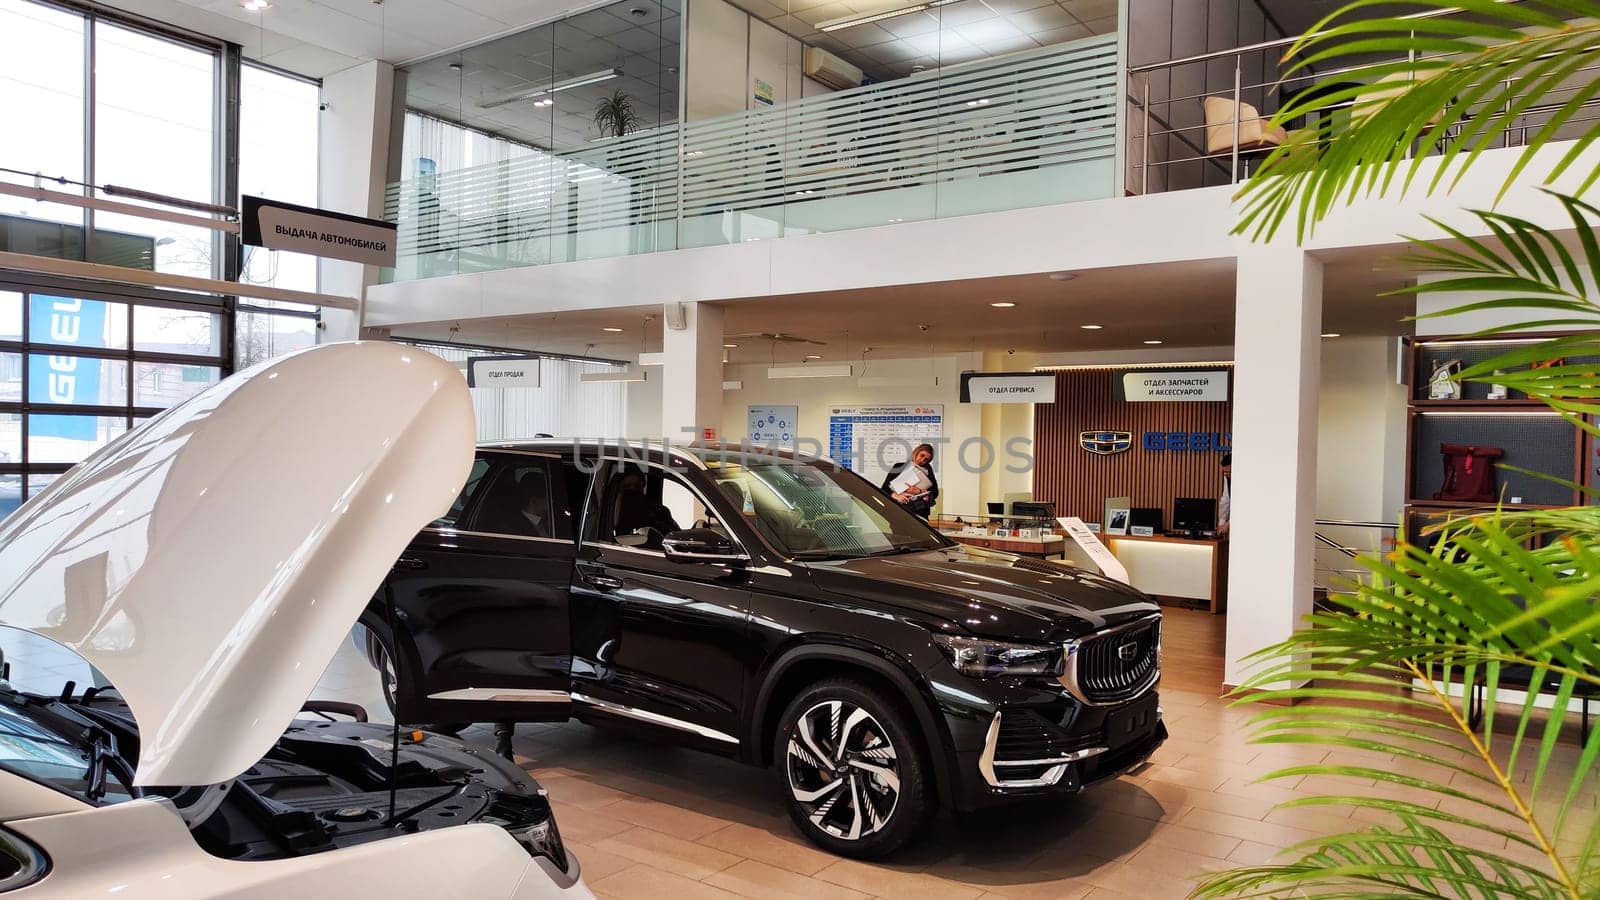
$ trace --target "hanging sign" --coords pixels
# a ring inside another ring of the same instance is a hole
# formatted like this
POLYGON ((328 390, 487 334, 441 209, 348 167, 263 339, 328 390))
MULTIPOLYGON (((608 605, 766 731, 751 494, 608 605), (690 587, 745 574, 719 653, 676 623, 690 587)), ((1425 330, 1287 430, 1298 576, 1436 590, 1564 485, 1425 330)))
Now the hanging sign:
POLYGON ((1126 569, 1080 517, 1061 517, 1056 520, 1067 533, 1070 538, 1084 551, 1106 576, 1126 584, 1131 583, 1126 569))
POLYGON ((1056 379, 1055 374, 1023 373, 966 373, 962 375, 960 400, 964 403, 986 404, 999 403, 1054 403, 1056 379))
POLYGON ((1178 401, 1201 402, 1224 402, 1228 400, 1229 371, 1204 371, 1129 372, 1122 375, 1126 402, 1165 402, 1178 401))
POLYGON ((473 357, 468 359, 468 387, 485 388, 540 387, 540 361, 538 357, 473 357))
POLYGON ((395 266, 397 225, 392 223, 279 202, 246 195, 242 197, 242 240, 244 244, 378 266, 395 266))

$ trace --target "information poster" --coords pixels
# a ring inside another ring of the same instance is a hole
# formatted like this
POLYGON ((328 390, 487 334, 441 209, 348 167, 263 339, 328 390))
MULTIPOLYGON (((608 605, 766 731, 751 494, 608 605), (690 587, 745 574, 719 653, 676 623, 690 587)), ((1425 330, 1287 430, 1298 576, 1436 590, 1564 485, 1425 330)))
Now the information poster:
MULTIPOLYGON (((912 448, 921 443, 931 443, 938 447, 938 439, 943 436, 943 404, 898 406, 846 406, 830 407, 829 432, 829 456, 876 484, 881 484, 894 464, 906 460, 912 448)), ((933 467, 936 477, 941 468, 942 458, 937 453, 933 467)))
POLYGON ((759 445, 793 447, 797 430, 798 416, 798 406, 790 405, 749 405, 748 410, 748 440, 759 445))

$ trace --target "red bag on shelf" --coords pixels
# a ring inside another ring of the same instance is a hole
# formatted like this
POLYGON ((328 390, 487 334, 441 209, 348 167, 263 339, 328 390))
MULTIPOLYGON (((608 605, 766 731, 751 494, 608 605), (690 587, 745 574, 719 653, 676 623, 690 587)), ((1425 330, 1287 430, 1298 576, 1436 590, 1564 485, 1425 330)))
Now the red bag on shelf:
POLYGON ((1434 500, 1461 502, 1492 503, 1497 499, 1497 482, 1494 462, 1505 454, 1501 448, 1442 443, 1441 448, 1444 471, 1443 485, 1433 496, 1434 500))

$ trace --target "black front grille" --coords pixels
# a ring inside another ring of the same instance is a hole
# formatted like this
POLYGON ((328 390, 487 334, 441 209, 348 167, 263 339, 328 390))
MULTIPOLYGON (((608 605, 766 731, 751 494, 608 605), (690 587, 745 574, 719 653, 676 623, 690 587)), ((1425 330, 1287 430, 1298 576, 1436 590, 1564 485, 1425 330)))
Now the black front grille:
POLYGON ((1055 724, 1032 710, 1008 710, 1003 712, 996 742, 995 760, 999 762, 1050 759, 1056 759, 1095 744, 1099 737, 1098 732, 1072 737, 1055 724))
POLYGON ((1160 619, 1129 628, 1083 639, 1075 655, 1075 671, 1077 685, 1087 699, 1095 703, 1114 703, 1132 698, 1149 686, 1158 667, 1160 619))

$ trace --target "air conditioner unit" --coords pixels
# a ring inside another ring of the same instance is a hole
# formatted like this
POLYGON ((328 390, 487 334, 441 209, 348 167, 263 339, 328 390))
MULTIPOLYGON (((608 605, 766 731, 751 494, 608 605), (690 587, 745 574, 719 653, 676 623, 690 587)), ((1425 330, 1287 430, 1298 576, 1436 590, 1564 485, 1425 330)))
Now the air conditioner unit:
POLYGON ((831 88, 838 90, 856 87, 862 83, 863 75, 862 70, 823 48, 806 47, 803 56, 803 71, 805 75, 831 88))

